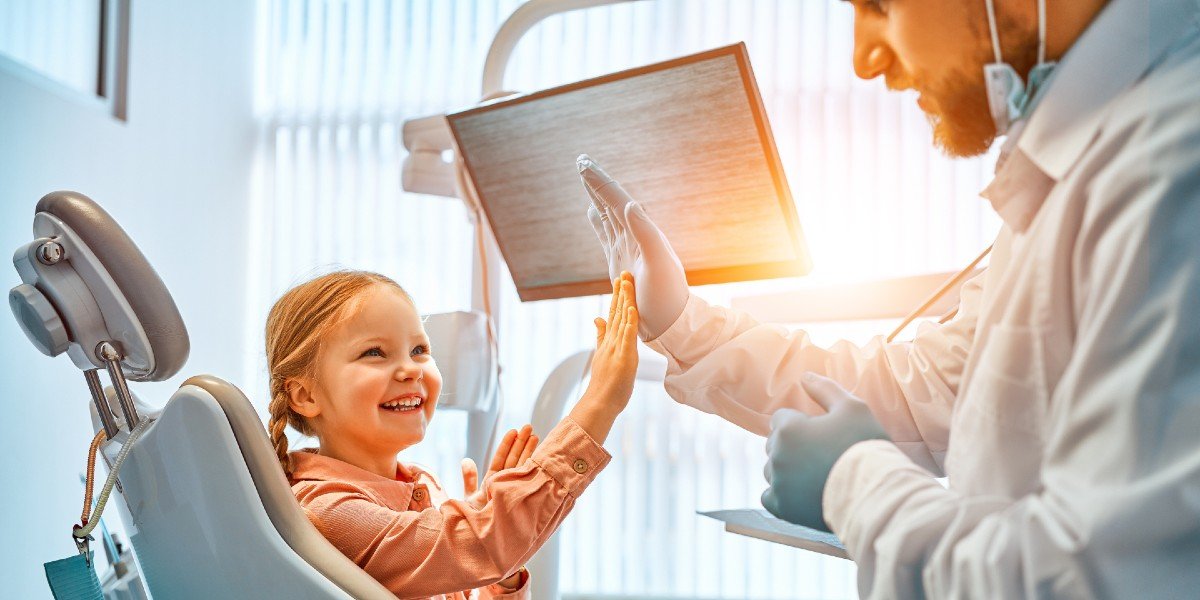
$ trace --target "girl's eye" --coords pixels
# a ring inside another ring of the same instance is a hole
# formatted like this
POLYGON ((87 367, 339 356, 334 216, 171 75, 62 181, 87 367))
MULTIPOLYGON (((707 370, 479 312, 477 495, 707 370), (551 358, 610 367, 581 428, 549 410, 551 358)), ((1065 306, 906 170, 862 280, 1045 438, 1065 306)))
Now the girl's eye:
POLYGON ((412 351, 412 355, 415 356, 420 355, 429 354, 429 347, 425 345, 419 345, 414 347, 412 351))
POLYGON ((360 356, 360 358, 370 356, 383 357, 384 354, 381 348, 376 346, 369 349, 363 352, 360 356))

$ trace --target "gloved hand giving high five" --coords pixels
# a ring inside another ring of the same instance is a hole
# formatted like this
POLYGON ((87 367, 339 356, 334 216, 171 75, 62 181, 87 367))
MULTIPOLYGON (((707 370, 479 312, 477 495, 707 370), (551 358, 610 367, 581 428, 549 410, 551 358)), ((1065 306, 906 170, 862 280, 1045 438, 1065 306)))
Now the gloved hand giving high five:
POLYGON ((635 294, 640 316, 639 335, 645 342, 655 339, 668 329, 684 310, 689 293, 685 274, 680 261, 661 231, 650 219, 640 204, 635 201, 586 154, 577 158, 577 166, 585 188, 592 202, 587 214, 602 245, 608 263, 610 279, 617 279, 622 271, 629 271, 637 283, 635 294))

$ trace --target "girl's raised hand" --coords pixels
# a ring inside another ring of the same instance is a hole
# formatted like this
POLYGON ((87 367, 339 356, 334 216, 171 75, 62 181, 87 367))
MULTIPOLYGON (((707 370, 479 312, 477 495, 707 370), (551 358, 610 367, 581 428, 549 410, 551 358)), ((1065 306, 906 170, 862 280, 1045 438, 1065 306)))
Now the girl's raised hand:
POLYGON ((636 305, 633 277, 627 272, 622 272, 621 277, 614 281, 614 289, 607 321, 599 317, 595 321, 597 332, 597 346, 593 359, 589 389, 603 396, 619 410, 623 410, 632 394, 638 364, 637 337, 639 316, 636 305))
POLYGON ((622 272, 621 277, 614 281, 614 290, 607 321, 601 318, 594 320, 597 331, 596 346, 591 365, 591 378, 586 391, 568 416, 596 442, 604 443, 617 417, 628 405, 632 393, 638 365, 637 337, 639 317, 633 279, 629 272, 622 272))

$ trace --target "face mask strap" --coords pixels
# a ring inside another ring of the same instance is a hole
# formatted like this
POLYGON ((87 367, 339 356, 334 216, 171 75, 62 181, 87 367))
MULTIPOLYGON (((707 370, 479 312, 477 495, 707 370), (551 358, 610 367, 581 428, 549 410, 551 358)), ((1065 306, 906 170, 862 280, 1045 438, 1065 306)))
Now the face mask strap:
POLYGON ((1038 0, 1037 6, 1038 12, 1038 47, 1037 66, 1041 67, 1045 62, 1046 25, 1045 0, 1038 0))
POLYGON ((994 0, 985 0, 990 33, 995 60, 991 63, 984 65, 984 76, 989 109, 996 128, 997 135, 1003 135, 1007 133, 1012 123, 1020 117, 1028 106, 1035 90, 1048 76, 1054 64, 1045 62, 1046 19, 1045 10, 1045 0, 1038 0, 1038 51, 1037 64, 1030 73, 1028 86, 1024 83, 1011 65, 1003 61, 995 13, 994 0))
POLYGON ((1003 63, 1000 45, 998 35, 998 27, 996 22, 994 4, 994 0, 985 0, 990 33, 995 60, 994 63, 1003 63))

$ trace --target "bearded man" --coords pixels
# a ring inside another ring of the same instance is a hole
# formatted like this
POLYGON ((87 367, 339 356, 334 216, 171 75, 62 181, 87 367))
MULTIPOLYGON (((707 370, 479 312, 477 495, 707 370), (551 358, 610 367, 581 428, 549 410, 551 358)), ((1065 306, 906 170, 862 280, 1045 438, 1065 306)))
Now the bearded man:
MULTIPOLYGON (((690 293, 678 258, 641 206, 591 164, 580 168, 594 205, 589 211, 614 274, 634 273, 644 341, 669 359, 665 386, 671 397, 768 437, 764 507, 785 520, 836 532, 858 566, 859 592, 867 598, 1192 597, 1200 592, 1200 178, 1200 3, 1196 0, 925 0, 851 0, 855 16, 854 69, 861 78, 883 78, 892 89, 914 89, 933 126, 934 143, 952 156, 977 156, 1003 138, 995 179, 982 193, 1004 221, 987 270, 962 286, 957 316, 946 324, 925 326, 912 341, 816 347, 805 333, 758 323, 742 313, 708 304, 690 293)), ((855 165, 867 177, 871 164, 855 165)))

